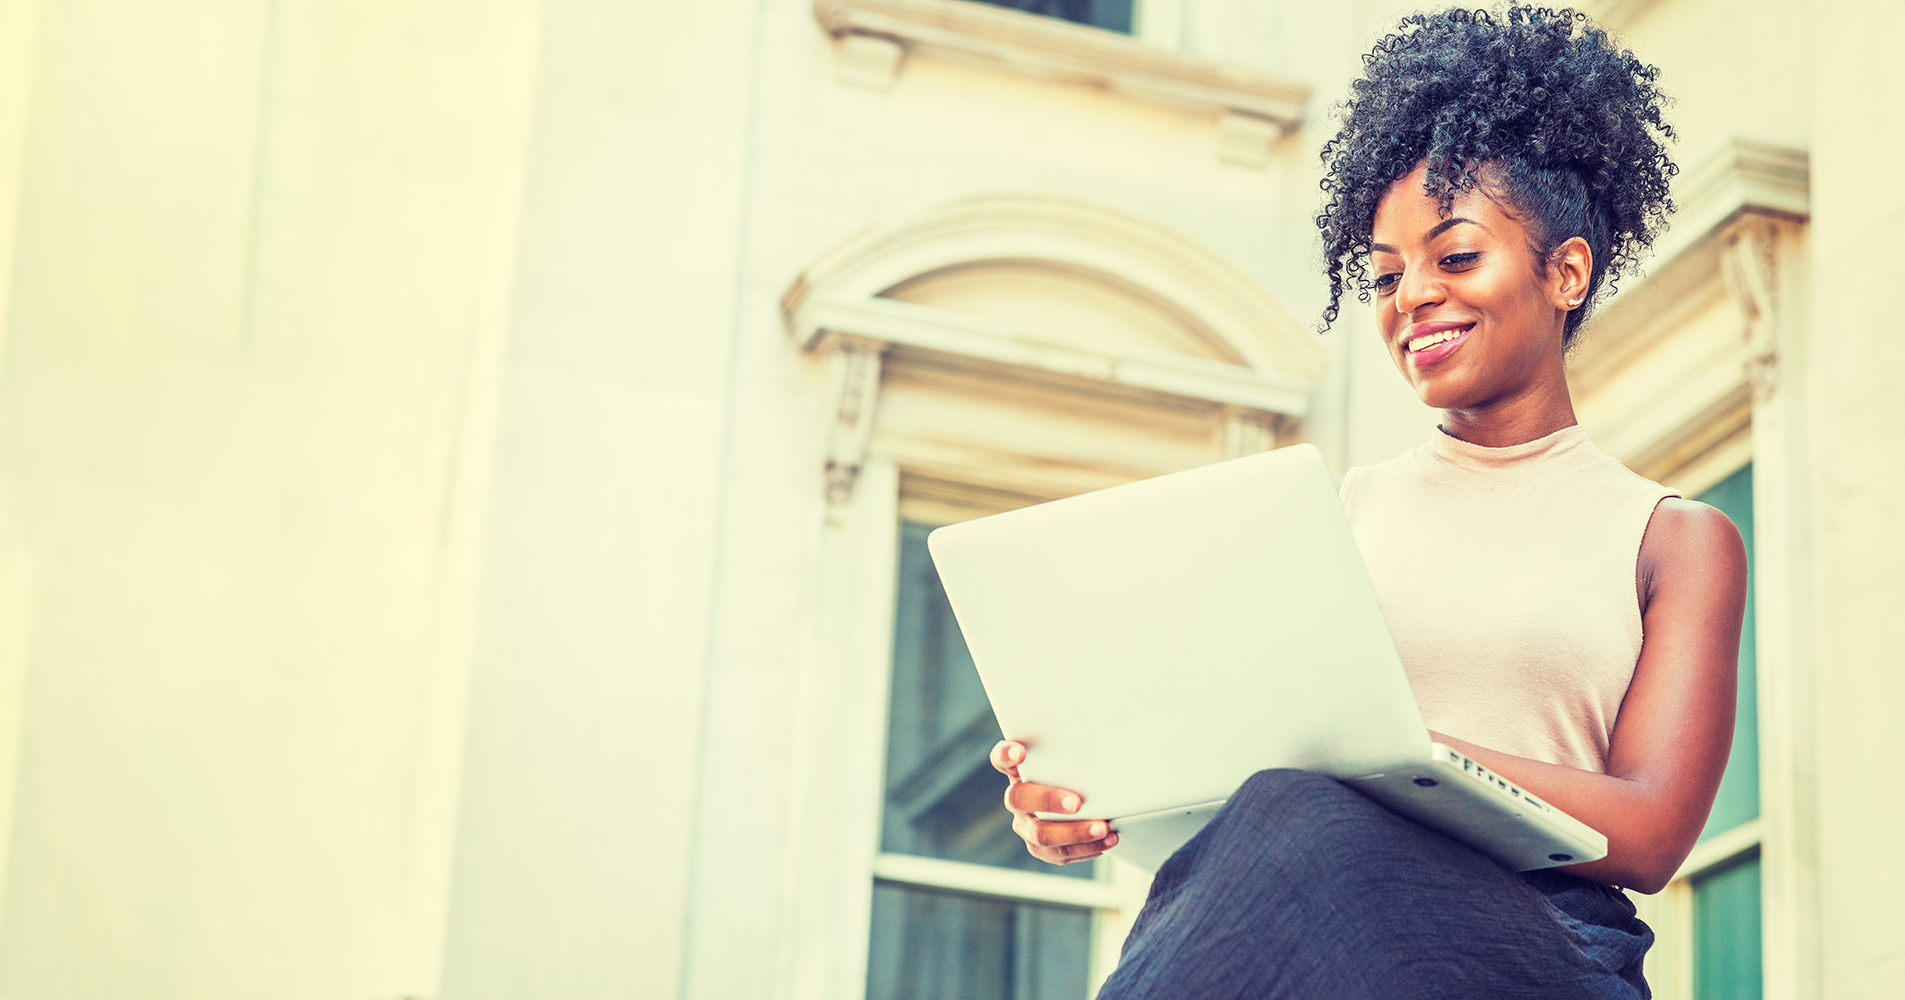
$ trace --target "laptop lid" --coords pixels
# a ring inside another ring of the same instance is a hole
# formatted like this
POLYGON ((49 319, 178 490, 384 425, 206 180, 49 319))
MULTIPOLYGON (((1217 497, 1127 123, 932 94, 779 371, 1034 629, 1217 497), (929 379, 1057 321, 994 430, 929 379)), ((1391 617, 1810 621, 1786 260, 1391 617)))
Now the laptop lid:
POLYGON ((1301 767, 1344 779, 1428 759, 1430 742, 1321 455, 1313 446, 1299 445, 936 529, 927 539, 930 551, 1003 733, 1030 746, 1024 779, 1076 790, 1087 798, 1079 818, 1113 818, 1224 798, 1264 767, 1301 767))

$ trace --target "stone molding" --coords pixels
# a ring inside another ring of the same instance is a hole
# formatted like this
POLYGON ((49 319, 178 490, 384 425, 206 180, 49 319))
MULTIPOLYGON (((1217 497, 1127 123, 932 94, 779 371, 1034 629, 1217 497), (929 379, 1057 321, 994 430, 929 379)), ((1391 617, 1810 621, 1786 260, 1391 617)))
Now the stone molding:
POLYGON ((789 331, 805 350, 824 350, 837 338, 902 347, 996 367, 1025 369, 1045 373, 1088 389, 1096 385, 1137 390, 1196 403, 1214 403, 1261 413, 1300 417, 1307 412, 1312 385, 1298 378, 1260 373, 1246 366, 1163 351, 1088 351, 1003 322, 885 298, 851 302, 822 298, 803 310, 800 325, 789 331))
POLYGON ((1776 331, 1780 306, 1778 293, 1779 271, 1777 224, 1767 219, 1750 217, 1728 227, 1726 247, 1720 257, 1720 271, 1723 283, 1744 320, 1748 356, 1743 363, 1746 378, 1756 401, 1763 402, 1769 398, 1777 386, 1778 357, 1776 331))
POLYGON ((844 84, 882 92, 889 90, 896 81, 905 63, 907 49, 900 43, 888 37, 864 34, 850 34, 838 39, 835 48, 834 62, 836 79, 844 84))
POLYGON ((993 195, 965 199, 854 237, 813 263, 791 285, 780 301, 785 328, 801 350, 828 357, 832 381, 825 462, 826 496, 836 511, 852 502, 859 470, 867 459, 882 372, 908 358, 931 366, 975 368, 1010 379, 1028 377, 1066 391, 1223 414, 1216 425, 1225 454, 1247 454, 1273 446, 1282 420, 1302 418, 1329 362, 1313 335, 1247 275, 1213 252, 1144 220, 1099 206, 1045 195, 993 195), (997 263, 1062 268, 1160 301, 1210 347, 1210 356, 1140 346, 1079 344, 994 319, 883 297, 887 291, 913 279, 964 266, 997 263))
POLYGON ((830 364, 830 409, 832 416, 827 433, 827 452, 824 468, 826 497, 831 504, 840 505, 850 499, 865 460, 878 395, 882 357, 890 344, 846 335, 833 342, 830 364))
POLYGON ((1278 418, 1258 410, 1230 407, 1223 412, 1223 458, 1234 459, 1273 450, 1276 446, 1278 418))
POLYGON ((1671 262, 1696 243, 1716 233, 1740 215, 1750 213, 1802 222, 1810 216, 1810 181, 1808 152, 1735 137, 1680 177, 1674 191, 1677 209, 1669 230, 1656 247, 1655 259, 1664 265, 1671 262))
POLYGON ((815 260, 791 285, 781 300, 784 323, 806 347, 815 321, 803 313, 822 298, 835 303, 867 301, 910 279, 958 266, 997 261, 1046 263, 1094 275, 1110 284, 1139 289, 1168 303, 1223 354, 1273 380, 1287 378, 1314 388, 1330 365, 1313 332, 1250 277, 1221 256, 1154 223, 1113 208, 1051 195, 995 194, 965 198, 865 231, 815 260))
POLYGON ((1596 370, 1622 354, 1622 346, 1644 329, 1658 327, 1662 306, 1670 310, 1690 298, 1699 286, 1722 279, 1723 258, 1744 227, 1763 232, 1768 225, 1805 222, 1810 213, 1808 153, 1734 137, 1691 170, 1683 172, 1674 190, 1677 210, 1642 276, 1625 280, 1617 293, 1601 305, 1582 333, 1584 344, 1591 342, 1593 348, 1574 360, 1573 370, 1591 380, 1596 370))
POLYGON ((1251 135, 1282 134, 1304 120, 1312 86, 1245 67, 1148 45, 1117 33, 1006 8, 961 0, 814 0, 814 15, 825 31, 848 44, 858 35, 889 40, 903 51, 877 53, 864 44, 853 44, 850 82, 882 89, 881 73, 899 74, 905 52, 918 51, 989 64, 1005 70, 1112 91, 1198 113, 1245 116, 1262 122, 1251 135))

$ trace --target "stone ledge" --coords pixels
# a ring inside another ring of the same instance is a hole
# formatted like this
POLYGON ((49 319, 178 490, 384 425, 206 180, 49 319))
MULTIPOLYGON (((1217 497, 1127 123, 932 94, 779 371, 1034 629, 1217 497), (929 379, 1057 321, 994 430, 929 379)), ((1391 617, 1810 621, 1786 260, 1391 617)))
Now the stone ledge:
POLYGON ((806 304, 790 324, 790 333, 804 350, 818 350, 832 337, 846 337, 880 351, 895 346, 1012 369, 1040 372, 1080 384, 1118 386, 1201 403, 1212 403, 1265 414, 1300 418, 1307 413, 1314 385, 1301 377, 1261 372, 1246 366, 1162 351, 1127 348, 1117 351, 1089 350, 1017 328, 1012 324, 884 298, 852 303, 824 298, 806 304))
MULTIPOLYGON (((1076 83, 1196 112, 1251 116, 1274 124, 1281 134, 1303 120, 1313 87, 1236 65, 1146 45, 1123 35, 1056 19, 965 0, 814 0, 815 19, 832 35, 843 40, 858 35, 886 39, 903 48, 987 63, 1013 72, 1076 83)), ((866 58, 855 64, 856 81, 864 83, 866 58)), ((900 60, 893 60, 893 74, 898 75, 900 60)))
POLYGON ((1674 179, 1672 193, 1676 209, 1665 232, 1655 243, 1641 273, 1621 279, 1618 291, 1598 306, 1590 328, 1605 327, 1601 319, 1613 313, 1641 289, 1668 289, 1684 294, 1687 284, 1718 273, 1713 243, 1735 220, 1751 215, 1802 223, 1810 216, 1809 155, 1806 151, 1734 137, 1674 179))
POLYGON ((1696 243, 1718 232, 1737 216, 1749 212, 1801 222, 1810 216, 1809 156, 1807 152, 1736 137, 1680 176, 1673 192, 1677 210, 1668 231, 1656 246, 1654 259, 1664 264, 1675 259, 1696 243))

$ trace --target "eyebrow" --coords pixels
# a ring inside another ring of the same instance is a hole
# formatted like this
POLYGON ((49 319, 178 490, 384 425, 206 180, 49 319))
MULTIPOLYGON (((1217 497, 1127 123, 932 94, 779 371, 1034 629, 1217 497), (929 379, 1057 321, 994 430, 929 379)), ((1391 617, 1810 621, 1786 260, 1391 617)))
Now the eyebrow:
MULTIPOLYGON (((1462 217, 1454 217, 1443 221, 1428 231, 1424 238, 1425 243, 1435 238, 1458 224, 1471 224, 1487 230, 1487 227, 1474 220, 1462 217)), ((1370 246, 1370 253, 1381 253, 1400 254, 1399 250, 1387 244, 1373 242, 1370 246)))

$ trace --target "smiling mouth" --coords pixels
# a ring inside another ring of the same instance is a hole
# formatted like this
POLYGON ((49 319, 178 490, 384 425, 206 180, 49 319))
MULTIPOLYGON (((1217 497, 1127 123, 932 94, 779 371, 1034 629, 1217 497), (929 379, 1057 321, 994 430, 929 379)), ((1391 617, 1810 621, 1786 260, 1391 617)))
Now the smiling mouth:
POLYGON ((1408 353, 1417 353, 1465 335, 1473 329, 1473 324, 1461 327, 1443 330, 1432 334, 1427 334, 1410 339, 1405 346, 1408 353))

